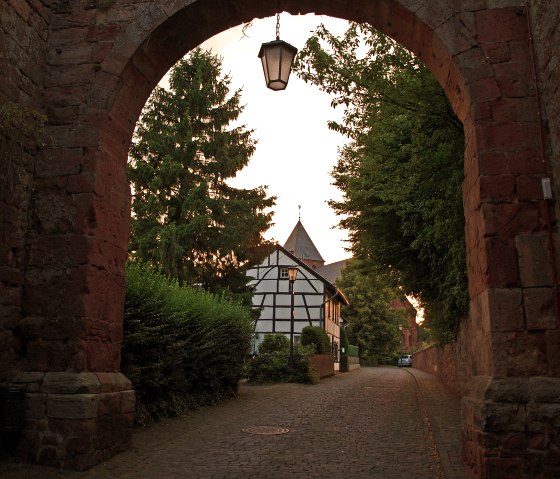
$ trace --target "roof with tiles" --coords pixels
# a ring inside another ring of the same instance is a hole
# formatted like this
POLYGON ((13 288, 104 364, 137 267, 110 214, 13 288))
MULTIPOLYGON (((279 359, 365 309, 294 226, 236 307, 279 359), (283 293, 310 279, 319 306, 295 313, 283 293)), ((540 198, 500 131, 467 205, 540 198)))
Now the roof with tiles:
POLYGON ((310 237, 299 219, 292 232, 283 246, 287 250, 299 259, 308 260, 320 261, 324 263, 324 260, 317 249, 310 237))

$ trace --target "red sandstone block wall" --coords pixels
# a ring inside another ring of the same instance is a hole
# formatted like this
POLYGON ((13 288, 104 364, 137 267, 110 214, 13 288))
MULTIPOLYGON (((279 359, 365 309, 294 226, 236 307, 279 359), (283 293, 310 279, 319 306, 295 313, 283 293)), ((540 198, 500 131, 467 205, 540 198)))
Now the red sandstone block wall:
MULTIPOLYGON (((23 274, 26 251, 26 241, 36 148, 35 140, 18 138, 17 142, 18 148, 17 154, 6 154, 4 148, 13 142, 13 135, 7 137, 5 124, 0 127, 0 381, 9 380, 15 372, 12 368, 24 352, 19 327, 21 316, 23 292, 23 274)), ((40 103, 44 72, 44 61, 48 36, 49 0, 3 0, 0 4, 0 43, 2 51, 0 58, 0 108, 4 108, 9 103, 18 103, 41 113, 40 103)))
POLYGON ((451 390, 460 396, 464 394, 466 384, 459 379, 458 369, 457 352, 458 347, 456 343, 451 343, 441 348, 431 347, 418 352, 413 355, 413 367, 434 375, 451 390))
POLYGON ((543 121, 548 159, 552 167, 556 188, 556 196, 560 190, 560 52, 558 46, 560 42, 560 3, 555 1, 541 1, 532 1, 531 15, 532 21, 533 41, 538 71, 537 75, 541 99, 543 121))

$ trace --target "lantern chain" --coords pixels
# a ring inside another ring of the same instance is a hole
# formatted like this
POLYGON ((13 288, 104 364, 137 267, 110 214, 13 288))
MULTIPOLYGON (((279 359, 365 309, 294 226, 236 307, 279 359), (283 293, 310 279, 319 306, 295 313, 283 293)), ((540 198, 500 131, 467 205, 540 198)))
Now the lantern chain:
POLYGON ((280 13, 277 13, 276 31, 276 40, 279 40, 280 36, 280 13))

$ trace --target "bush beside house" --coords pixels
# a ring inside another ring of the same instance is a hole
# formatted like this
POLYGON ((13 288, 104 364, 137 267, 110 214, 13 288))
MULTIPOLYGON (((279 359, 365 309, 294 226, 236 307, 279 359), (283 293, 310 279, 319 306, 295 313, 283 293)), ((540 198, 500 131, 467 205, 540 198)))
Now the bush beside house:
POLYGON ((147 266, 136 263, 127 264, 122 371, 133 382, 137 397, 136 420, 140 425, 162 417, 175 415, 235 394, 239 380, 243 374, 245 361, 250 351, 253 326, 249 311, 238 304, 224 298, 220 298, 200 290, 180 286, 147 266))
POLYGON ((247 372, 250 382, 259 383, 287 382, 316 383, 319 379, 317 373, 312 366, 311 362, 311 358, 314 352, 313 348, 309 346, 296 345, 294 349, 294 357, 293 366, 290 368, 290 343, 288 339, 285 335, 277 333, 266 334, 262 342, 259 346, 259 354, 250 360, 248 364, 247 372))
POLYGON ((322 378, 334 375, 334 357, 332 353, 332 345, 328 335, 325 330, 318 326, 307 326, 302 329, 301 338, 302 345, 309 347, 313 347, 315 352, 311 359, 311 364, 320 378, 322 378))
POLYGON ((302 329, 301 336, 301 344, 305 346, 311 345, 315 346, 314 347, 315 354, 331 354, 332 351, 331 346, 331 342, 327 334, 321 327, 317 326, 307 326, 302 329))

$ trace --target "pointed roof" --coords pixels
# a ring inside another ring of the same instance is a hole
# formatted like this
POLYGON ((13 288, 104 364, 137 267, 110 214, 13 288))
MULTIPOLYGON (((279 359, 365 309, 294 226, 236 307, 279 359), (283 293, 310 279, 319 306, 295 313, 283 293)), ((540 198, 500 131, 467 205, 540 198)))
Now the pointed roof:
POLYGON ((324 261, 299 219, 296 225, 285 243, 283 247, 295 256, 300 259, 321 261, 324 262, 324 261))
MULTIPOLYGON (((346 305, 350 304, 347 298, 341 290, 317 272, 317 269, 311 267, 299 258, 294 255, 288 250, 282 246, 277 243, 276 248, 277 250, 282 252, 298 266, 308 272, 313 276, 323 282, 323 283, 331 298, 335 298, 342 303, 346 305)), ((306 281, 305 277, 302 279, 306 281)))

